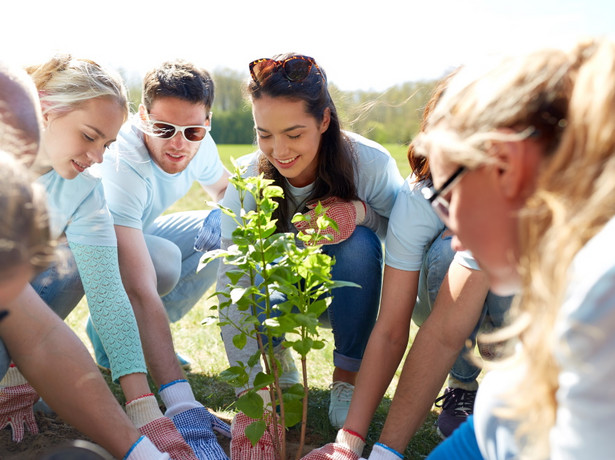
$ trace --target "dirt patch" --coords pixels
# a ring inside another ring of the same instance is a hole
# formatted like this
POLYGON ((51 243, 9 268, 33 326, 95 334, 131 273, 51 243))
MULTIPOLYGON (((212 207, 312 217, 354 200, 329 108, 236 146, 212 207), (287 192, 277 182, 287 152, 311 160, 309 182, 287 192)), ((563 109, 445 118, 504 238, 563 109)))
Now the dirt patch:
MULTIPOLYGON (((55 415, 48 415, 38 412, 35 416, 39 429, 39 434, 33 435, 27 431, 22 442, 16 443, 11 440, 11 431, 8 427, 0 432, 0 460, 43 460, 47 458, 60 458, 51 455, 59 449, 72 445, 74 440, 82 440, 90 442, 88 438, 77 430, 64 422, 55 415)), ((300 433, 298 429, 292 429, 287 432, 287 459, 294 459, 299 445, 299 437, 300 433)), ((309 433, 306 436, 306 443, 303 451, 303 455, 322 445, 320 439, 309 433)), ((230 439, 218 435, 218 440, 225 451, 230 457, 230 439)), ((220 417, 229 423, 230 420, 220 417)))

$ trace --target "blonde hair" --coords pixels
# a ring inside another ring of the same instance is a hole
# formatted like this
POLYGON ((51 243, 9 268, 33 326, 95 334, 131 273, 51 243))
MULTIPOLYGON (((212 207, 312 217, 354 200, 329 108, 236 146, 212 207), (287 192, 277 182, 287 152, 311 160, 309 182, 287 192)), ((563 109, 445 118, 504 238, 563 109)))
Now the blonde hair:
POLYGON ((68 54, 58 54, 48 61, 40 65, 30 66, 26 68, 38 90, 43 115, 49 112, 66 112, 74 110, 82 103, 98 97, 107 97, 115 100, 124 112, 124 120, 129 116, 129 103, 126 88, 120 76, 109 69, 104 68, 92 61, 83 59, 74 59, 68 54))
POLYGON ((544 50, 521 57, 502 61, 494 68, 469 78, 469 69, 452 80, 429 120, 428 132, 417 143, 423 155, 435 144, 450 161, 473 168, 492 161, 488 152, 490 142, 503 138, 521 139, 533 134, 544 147, 544 159, 535 190, 526 203, 519 219, 521 254, 519 269, 522 281, 522 291, 515 303, 514 324, 498 335, 522 342, 512 359, 525 370, 519 385, 507 400, 507 414, 521 422, 517 431, 522 458, 549 458, 549 432, 555 421, 559 368, 553 352, 573 353, 565 343, 556 342, 555 324, 569 281, 569 268, 576 254, 615 214, 615 50, 615 43, 606 40, 580 43, 572 51, 544 50), (511 128, 518 133, 510 136, 497 131, 503 128, 511 128))
POLYGON ((44 189, 33 181, 31 174, 20 161, 10 154, 0 150, 0 212, 3 217, 0 223, 0 266, 4 270, 26 263, 30 265, 35 271, 39 271, 47 267, 54 258, 55 243, 51 240, 46 205, 46 198, 44 189))

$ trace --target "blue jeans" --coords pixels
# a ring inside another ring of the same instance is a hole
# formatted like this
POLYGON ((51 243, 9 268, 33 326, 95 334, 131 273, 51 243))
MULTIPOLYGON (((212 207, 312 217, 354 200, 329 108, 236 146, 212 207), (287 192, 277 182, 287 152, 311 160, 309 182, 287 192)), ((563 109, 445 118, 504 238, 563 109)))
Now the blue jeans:
POLYGON ((219 259, 210 262, 201 270, 197 274, 197 268, 203 253, 194 249, 195 239, 205 219, 210 211, 205 210, 174 213, 158 217, 144 232, 145 240, 157 274, 158 291, 161 296, 171 322, 176 322, 186 315, 203 296, 216 280, 219 263, 219 259))
MULTIPOLYGON (((334 245, 323 245, 323 253, 335 258, 336 262, 332 268, 332 279, 338 281, 349 281, 358 284, 362 288, 352 287, 335 288, 332 292, 333 298, 327 310, 328 316, 323 322, 331 326, 335 343, 335 348, 333 354, 334 366, 352 372, 358 372, 370 334, 374 326, 378 312, 382 283, 383 260, 382 255, 382 243, 374 232, 366 227, 358 226, 349 239, 334 245)), ((277 292, 272 294, 272 304, 277 304, 286 300, 284 296, 277 292)), ((282 338, 273 339, 274 346, 282 342, 282 338)))
MULTIPOLYGON (((445 231, 436 237, 424 254, 423 263, 420 273, 417 300, 413 315, 413 321, 420 327, 430 314, 434 304, 442 282, 456 253, 451 247, 452 236, 443 236, 445 231)), ((469 338, 473 347, 464 346, 450 372, 453 377, 462 382, 473 382, 482 370, 465 357, 472 351, 480 328, 487 322, 493 328, 501 327, 513 297, 500 297, 488 292, 479 320, 469 338)))

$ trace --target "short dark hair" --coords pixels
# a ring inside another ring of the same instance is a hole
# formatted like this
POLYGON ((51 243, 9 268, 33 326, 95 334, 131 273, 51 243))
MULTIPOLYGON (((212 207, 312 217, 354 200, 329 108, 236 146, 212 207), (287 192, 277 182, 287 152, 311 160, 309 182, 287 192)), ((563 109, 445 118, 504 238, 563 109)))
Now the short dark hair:
POLYGON ((149 111, 154 100, 160 97, 173 97, 197 104, 201 103, 211 110, 214 98, 214 82, 209 72, 186 61, 179 59, 165 62, 161 65, 149 71, 144 77, 142 98, 145 108, 149 111))

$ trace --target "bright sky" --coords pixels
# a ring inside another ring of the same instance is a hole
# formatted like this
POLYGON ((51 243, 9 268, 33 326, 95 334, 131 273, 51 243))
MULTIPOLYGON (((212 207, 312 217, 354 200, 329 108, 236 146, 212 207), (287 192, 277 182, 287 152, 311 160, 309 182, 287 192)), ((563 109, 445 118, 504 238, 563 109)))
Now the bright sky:
POLYGON ((437 78, 458 64, 495 52, 518 52, 538 45, 568 46, 580 37, 606 35, 615 38, 615 1, 608 0, 302 0, 34 0, 7 0, 2 6, 0 37, 3 44, 0 59, 22 64, 41 62, 56 51, 64 51, 108 65, 125 69, 131 78, 140 79, 146 70, 167 59, 179 57, 188 59, 210 70, 229 68, 247 74, 248 63, 255 59, 292 51, 313 56, 327 72, 329 80, 344 90, 368 89, 381 90, 403 82, 437 78))

